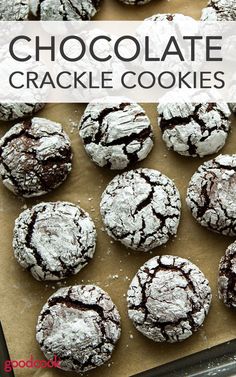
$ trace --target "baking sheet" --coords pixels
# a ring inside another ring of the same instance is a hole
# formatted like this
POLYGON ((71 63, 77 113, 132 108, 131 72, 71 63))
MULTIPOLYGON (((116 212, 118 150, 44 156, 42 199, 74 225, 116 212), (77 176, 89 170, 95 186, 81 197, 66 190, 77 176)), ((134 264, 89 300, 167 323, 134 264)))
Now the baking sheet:
MULTIPOLYGON (((154 249, 152 253, 143 254, 127 250, 119 243, 113 242, 104 231, 99 212, 100 197, 108 182, 117 174, 95 166, 86 155, 76 129, 85 106, 76 104, 58 105, 49 104, 38 115, 61 123, 71 138, 74 154, 72 173, 64 184, 52 193, 39 199, 25 201, 17 198, 0 184, 0 233, 1 241, 0 264, 1 268, 0 279, 0 318, 3 324, 11 358, 29 360, 31 353, 35 359, 42 359, 43 356, 35 340, 35 326, 39 312, 49 296, 61 286, 84 283, 96 283, 108 292, 118 307, 122 318, 122 335, 110 362, 102 367, 85 374, 90 377, 127 377, 131 375, 231 339, 236 336, 235 313, 223 305, 217 298, 217 274, 219 261, 226 248, 233 240, 210 232, 204 229, 193 220, 185 205, 186 189, 191 176, 197 168, 204 160, 185 158, 167 150, 161 138, 157 125, 156 104, 147 104, 143 106, 151 120, 155 133, 155 147, 146 160, 132 167, 145 167, 157 169, 174 179, 182 197, 182 217, 177 237, 171 240, 167 245, 154 249), (157 344, 147 339, 135 330, 127 315, 125 295, 131 279, 142 264, 153 256, 160 254, 170 254, 188 258, 199 266, 208 278, 213 291, 213 300, 211 309, 202 329, 184 342, 179 344, 157 344), (98 235, 97 249, 94 258, 85 269, 77 275, 59 283, 38 282, 27 272, 23 271, 14 259, 11 245, 14 220, 25 207, 44 201, 66 200, 80 205, 89 212, 96 224, 98 235)), ((142 19, 158 12, 179 12, 199 18, 201 8, 206 4, 206 0, 155 0, 143 7, 127 7, 114 0, 103 0, 102 9, 96 19, 142 19)), ((39 370, 15 369, 15 377, 50 377, 77 376, 76 374, 63 372, 58 370, 39 370)), ((235 120, 232 117, 232 132, 222 153, 236 153, 236 139, 235 120)), ((0 135, 4 134, 9 128, 10 123, 0 123, 0 135)))

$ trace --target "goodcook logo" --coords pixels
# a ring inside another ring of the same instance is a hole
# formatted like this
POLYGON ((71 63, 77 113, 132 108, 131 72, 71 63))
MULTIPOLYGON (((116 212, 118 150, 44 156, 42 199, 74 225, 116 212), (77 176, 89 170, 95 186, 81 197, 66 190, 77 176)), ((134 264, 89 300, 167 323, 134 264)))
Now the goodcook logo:
POLYGON ((61 360, 56 356, 55 355, 53 359, 47 360, 35 360, 33 356, 31 354, 30 359, 26 360, 22 359, 23 360, 6 360, 4 363, 4 371, 8 373, 12 371, 14 369, 20 368, 21 369, 34 369, 60 368, 60 364, 61 360))

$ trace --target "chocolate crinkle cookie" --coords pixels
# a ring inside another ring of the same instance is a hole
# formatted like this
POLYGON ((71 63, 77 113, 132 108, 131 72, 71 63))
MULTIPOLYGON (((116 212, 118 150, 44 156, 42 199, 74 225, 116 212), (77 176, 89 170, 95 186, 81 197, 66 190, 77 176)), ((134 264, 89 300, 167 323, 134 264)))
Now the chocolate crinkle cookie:
POLYGON ((131 249, 147 252, 148 251, 167 242, 171 236, 176 235, 180 217, 180 211, 181 207, 180 196, 178 191, 172 180, 156 170, 143 168, 129 171, 115 177, 106 188, 102 196, 100 207, 101 213, 105 227, 109 235, 131 249))
POLYGON ((208 281, 197 266, 185 259, 174 256, 167 255, 165 256, 157 256, 151 259, 142 266, 137 273, 131 283, 127 294, 128 308, 128 314, 134 325, 142 334, 156 342, 177 342, 185 340, 198 330, 203 323, 209 310, 212 296, 208 281))
POLYGON ((193 104, 189 103, 163 103, 158 106, 159 119, 158 120, 162 133, 164 142, 166 143, 167 147, 184 156, 201 157, 218 152, 225 144, 230 128, 230 124, 229 117, 231 113, 227 104, 221 103, 198 103, 193 104))
POLYGON ((86 20, 90 20, 96 14, 99 9, 100 1, 102 0, 30 0, 30 8, 33 15, 45 21, 67 21, 80 20, 78 21, 86 20))
POLYGON ((102 365, 110 359, 116 343, 120 336, 121 330, 119 313, 116 307, 107 293, 100 288, 94 285, 79 285, 60 289, 50 297, 40 313, 36 330, 36 338, 43 352, 47 359, 51 359, 56 355, 61 360, 60 365, 60 369, 67 371, 73 371, 79 373, 85 372, 102 365))
POLYGON ((13 242, 13 246, 15 257, 22 267, 30 271, 37 280, 59 280, 79 272, 92 258, 95 250, 96 240, 96 232, 94 224, 89 215, 82 209, 70 203, 64 202, 50 202, 39 204, 22 212, 15 223, 13 242))
POLYGON ((219 298, 223 301, 225 305, 231 308, 236 308, 236 242, 235 242, 229 246, 225 254, 220 261, 219 270, 218 286, 219 298))
POLYGON ((186 202, 196 220, 203 226, 215 232, 230 236, 236 236, 236 154, 232 155, 220 155, 213 159, 201 165, 191 179, 188 189, 186 202))
POLYGON ((29 0, 1 0, 0 3, 0 21, 23 21, 28 19, 29 13, 29 0))
POLYGON ((145 159, 153 147, 153 130, 150 121, 142 107, 135 103, 130 103, 125 101, 118 97, 114 97, 108 102, 107 97, 98 102, 93 102, 88 105, 80 122, 80 135, 84 144, 86 152, 95 163, 101 167, 106 167, 117 170, 126 168, 130 164, 145 159))
POLYGON ((39 196, 47 193, 57 187, 64 181, 71 170, 72 164, 72 153, 70 140, 63 130, 61 125, 46 119, 36 117, 29 120, 23 121, 13 126, 0 140, 0 174, 4 185, 15 194, 24 197, 30 197, 39 196))
POLYGON ((235 0, 210 0, 208 3, 207 7, 202 10, 201 22, 202 21, 235 21, 236 19, 236 4, 235 0))
POLYGON ((150 2, 152 0, 118 0, 121 2, 128 5, 144 5, 150 2))
POLYGON ((45 105, 44 103, 34 103, 36 104, 28 103, 0 103, 0 120, 5 121, 9 121, 31 116, 42 109, 45 105))

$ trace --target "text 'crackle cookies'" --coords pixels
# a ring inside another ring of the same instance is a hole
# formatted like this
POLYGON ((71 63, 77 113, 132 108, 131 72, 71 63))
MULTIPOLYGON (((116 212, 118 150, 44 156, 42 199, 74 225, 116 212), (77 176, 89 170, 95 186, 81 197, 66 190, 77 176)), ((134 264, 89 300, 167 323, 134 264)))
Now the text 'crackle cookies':
POLYGON ((156 342, 177 342, 185 340, 198 330, 203 323, 209 310, 212 296, 208 281, 197 266, 185 259, 175 256, 166 255, 152 258, 141 267, 135 276, 131 283, 127 294, 128 308, 128 314, 134 325, 142 334, 156 342))
POLYGON ((100 366, 109 360, 121 333, 120 320, 120 316, 118 311, 108 294, 98 287, 93 285, 80 285, 70 287, 62 288, 52 295, 44 306, 39 316, 36 331, 36 338, 46 358, 51 359, 56 355, 61 360, 60 365, 60 369, 67 371, 73 371, 79 373, 85 372, 100 366))
POLYGON ((69 138, 63 130, 61 125, 47 119, 35 117, 17 124, 10 129, 0 140, 0 175, 5 186, 15 194, 26 198, 43 195, 51 191, 64 182, 72 168, 72 156, 71 143, 69 138))
POLYGON ((193 216, 202 226, 206 227, 210 230, 229 236, 236 236, 236 154, 232 155, 218 155, 215 159, 208 161, 201 165, 191 179, 188 188, 186 202, 191 211, 193 216))
POLYGON ((102 218, 106 229, 109 235, 131 249, 146 252, 167 242, 169 238, 177 233, 180 217, 181 202, 179 193, 173 181, 157 170, 142 168, 136 170, 132 170, 117 176, 109 183, 102 196, 100 207, 102 218))
POLYGON ((30 271, 33 276, 38 280, 59 280, 78 273, 82 268, 86 266, 93 256, 96 244, 96 232, 94 224, 90 217, 85 211, 71 203, 65 202, 48 202, 38 204, 32 208, 22 212, 15 223, 13 242, 13 246, 15 257, 22 267, 30 271))

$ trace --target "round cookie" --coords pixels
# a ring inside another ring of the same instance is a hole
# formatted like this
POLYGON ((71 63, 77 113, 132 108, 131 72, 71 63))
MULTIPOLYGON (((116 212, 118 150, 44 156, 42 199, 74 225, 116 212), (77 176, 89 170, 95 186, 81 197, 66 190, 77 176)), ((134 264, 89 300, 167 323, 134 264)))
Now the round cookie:
POLYGON ((72 157, 71 144, 69 138, 63 130, 61 125, 46 119, 37 117, 24 121, 13 126, 0 140, 0 175, 5 186, 11 191, 17 195, 24 197, 30 197, 39 196, 47 193, 57 187, 64 181, 71 170, 72 164, 72 157))
POLYGON ((231 308, 236 308, 236 284, 235 286, 236 278, 236 241, 227 248, 225 255, 221 259, 219 267, 218 289, 219 297, 224 303, 227 306, 231 308))
POLYGON ((208 281, 197 266, 185 259, 174 256, 167 255, 165 256, 157 256, 151 259, 142 266, 137 273, 131 283, 127 294, 128 308, 128 314, 134 325, 142 334, 156 342, 179 342, 184 340, 191 336, 202 325, 209 310, 212 296, 208 281))
POLYGON ((109 235, 131 249, 146 252, 167 242, 169 238, 177 233, 180 217, 181 202, 179 193, 173 181, 158 171, 144 168, 129 171, 117 176, 109 183, 102 196, 100 207, 102 218, 106 229, 109 235))
POLYGON ((42 109, 45 105, 44 103, 37 103, 33 104, 27 103, 0 103, 0 120, 3 121, 10 121, 26 117, 31 116, 42 109))
POLYGON ((201 21, 235 21, 236 19, 236 4, 235 0, 210 0, 208 3, 207 7, 202 10, 201 21))
POLYGON ((60 369, 67 371, 73 371, 79 373, 85 372, 102 365, 110 359, 116 343, 120 336, 121 331, 120 322, 120 316, 118 311, 108 294, 98 287, 94 285, 79 285, 60 289, 50 297, 40 313, 36 329, 36 338, 42 351, 47 359, 52 359, 55 354, 60 361, 60 369))
POLYGON ((203 226, 218 233, 229 236, 236 236, 236 154, 232 155, 218 155, 215 159, 208 161, 201 165, 191 179, 188 188, 186 202, 191 211, 194 218, 203 226))
POLYGON ((221 103, 168 103, 163 103, 158 106, 159 119, 158 120, 162 133, 164 142, 165 142, 168 148, 173 150, 181 155, 196 157, 203 157, 210 154, 217 153, 225 144, 230 128, 230 124, 229 117, 231 113, 227 104, 221 103))
POLYGON ((150 2, 152 0, 118 0, 121 2, 127 5, 144 5, 150 2))
POLYGON ((23 21, 28 19, 29 11, 29 1, 27 0, 1 0, 0 5, 0 21, 23 21))
POLYGON ((98 102, 91 102, 86 109, 80 123, 80 134, 87 153, 92 160, 99 166, 117 170, 126 168, 130 164, 145 159, 153 147, 153 130, 150 121, 142 107, 135 103, 130 103, 119 97, 112 98, 105 98, 98 102))
POLYGON ((58 21, 89 20, 99 11, 100 0, 46 0, 30 0, 30 8, 33 15, 39 18, 44 21, 58 21))
POLYGON ((92 258, 95 250, 96 242, 96 232, 94 224, 89 215, 82 209, 70 203, 64 202, 50 202, 39 204, 22 212, 15 223, 13 242, 14 255, 22 267, 30 271, 33 276, 38 280, 59 280, 78 273, 92 258))

